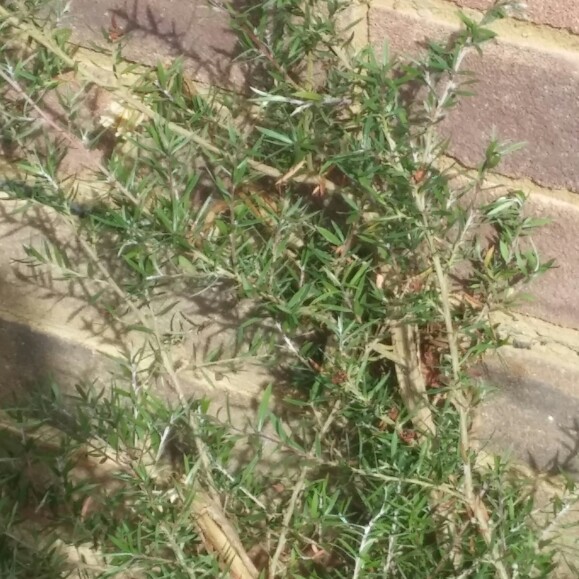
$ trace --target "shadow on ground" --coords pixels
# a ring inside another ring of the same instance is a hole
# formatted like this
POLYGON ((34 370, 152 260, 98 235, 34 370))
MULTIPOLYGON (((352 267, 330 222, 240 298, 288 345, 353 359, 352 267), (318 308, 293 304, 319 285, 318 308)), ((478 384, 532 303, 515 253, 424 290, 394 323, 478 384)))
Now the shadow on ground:
POLYGON ((535 472, 550 475, 562 474, 579 480, 579 399, 573 394, 573 383, 566 384, 572 374, 568 374, 562 366, 553 364, 554 372, 537 373, 537 366, 542 364, 544 358, 530 351, 520 352, 506 346, 499 353, 488 359, 483 370, 483 383, 492 389, 478 409, 473 431, 476 439, 493 451, 502 454, 508 454, 528 464, 535 472))

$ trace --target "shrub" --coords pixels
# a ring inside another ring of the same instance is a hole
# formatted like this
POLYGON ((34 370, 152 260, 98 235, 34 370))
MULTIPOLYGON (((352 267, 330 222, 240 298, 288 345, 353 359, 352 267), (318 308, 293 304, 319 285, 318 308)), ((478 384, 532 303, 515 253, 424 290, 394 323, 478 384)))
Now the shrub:
POLYGON ((431 44, 419 60, 392 59, 387 49, 354 51, 350 28, 341 28, 348 3, 337 1, 269 1, 239 12, 228 6, 239 41, 239 60, 251 74, 247 94, 195 90, 179 59, 171 67, 142 70, 130 89, 118 81, 135 68, 122 61, 122 36, 112 48, 117 80, 104 79, 75 55, 64 31, 41 23, 37 4, 13 2, 0 9, 3 43, 0 82, 3 92, 2 139, 12 155, 15 176, 4 186, 10 196, 55 209, 79 241, 83 263, 57 242, 27 248, 32 263, 55 264, 70 280, 98 282, 93 296, 114 320, 146 335, 144 348, 125 361, 126 378, 104 395, 80 387, 72 408, 59 399, 5 416, 4 429, 29 433, 7 443, 3 499, 5 575, 16 576, 42 557, 57 556, 51 539, 39 550, 19 534, 17 522, 31 503, 39 513, 49 506, 58 536, 68 544, 89 544, 64 554, 92 576, 217 576, 229 564, 233 576, 344 577, 544 577, 552 565, 551 554, 538 550, 536 530, 525 524, 533 503, 500 463, 485 471, 475 468, 476 455, 469 442, 469 415, 481 392, 467 371, 485 352, 501 344, 488 317, 490 310, 510 304, 523 284, 550 266, 539 258, 528 236, 539 223, 523 215, 525 193, 516 190, 495 194, 486 177, 512 148, 493 139, 476 171, 465 171, 448 161, 439 123, 468 91, 474 80, 463 68, 466 56, 495 36, 488 26, 513 6, 506 0, 496 1, 479 23, 462 15, 463 28, 447 45, 431 44), (251 432, 240 432, 210 416, 206 401, 161 402, 148 388, 164 372, 178 394, 182 394, 166 335, 157 328, 157 318, 179 312, 178 300, 160 312, 154 299, 166 292, 187 296, 216 286, 254 304, 251 315, 238 329, 240 361, 258 355, 285 377, 264 391, 251 432), (64 177, 63 162, 72 146, 107 153, 96 165, 90 188, 99 199, 73 198, 82 185, 64 177), (118 105, 88 129, 82 113, 88 93, 96 87, 110 94, 118 105), (293 467, 282 481, 260 466, 264 442, 273 440, 281 460, 293 458, 293 467), (109 465, 108 500, 96 508, 95 477, 80 477, 79 467, 97 472, 109 465), (41 492, 25 480, 23 466, 49 464, 52 476, 41 492), (61 119, 47 109, 46 100, 71 74, 79 85, 76 93, 60 92, 61 119), (248 440, 255 457, 232 469, 238 443, 248 440), (34 427, 47 422, 55 429, 34 434, 34 427), (171 478, 159 474, 168 465, 171 478))

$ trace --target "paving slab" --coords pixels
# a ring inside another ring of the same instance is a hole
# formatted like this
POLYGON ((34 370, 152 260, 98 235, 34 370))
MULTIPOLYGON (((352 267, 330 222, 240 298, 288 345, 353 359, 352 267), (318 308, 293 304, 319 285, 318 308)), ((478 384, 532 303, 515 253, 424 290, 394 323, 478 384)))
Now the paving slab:
POLYGON ((477 370, 481 382, 487 389, 485 400, 477 410, 473 426, 473 437, 481 447, 528 464, 535 472, 567 475, 579 480, 579 334, 522 316, 502 316, 501 333, 510 337, 511 343, 486 358, 477 370))
POLYGON ((535 509, 530 521, 540 529, 540 541, 549 541, 556 550, 557 567, 549 579, 575 579, 579 574, 579 490, 567 490, 566 478, 579 482, 579 332, 547 323, 527 316, 497 313, 492 316, 500 334, 510 339, 510 344, 487 358, 475 371, 477 378, 486 389, 486 395, 475 413, 471 433, 471 441, 476 448, 483 451, 479 458, 487 456, 492 464, 496 455, 506 458, 523 477, 533 497, 535 509))

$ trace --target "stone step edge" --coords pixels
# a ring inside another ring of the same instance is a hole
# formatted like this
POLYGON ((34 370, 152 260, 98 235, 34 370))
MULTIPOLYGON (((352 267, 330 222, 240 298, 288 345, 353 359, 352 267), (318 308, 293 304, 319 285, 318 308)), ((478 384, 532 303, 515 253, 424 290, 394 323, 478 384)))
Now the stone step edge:
POLYGON ((519 349, 532 350, 540 355, 564 359, 567 365, 575 363, 579 368, 579 331, 561 326, 521 313, 496 311, 490 314, 490 320, 492 324, 496 324, 500 336, 510 341, 510 346, 519 349))
MULTIPOLYGON (((238 364, 239 372, 231 375, 239 379, 211 379, 207 377, 208 372, 203 369, 191 369, 175 370, 179 380, 185 384, 198 386, 200 396, 213 394, 218 397, 233 395, 236 400, 247 400, 242 405, 252 407, 254 399, 261 393, 262 387, 257 384, 267 378, 265 366, 252 362, 249 358, 245 361, 241 358, 238 364)), ((20 325, 53 344, 56 349, 65 349, 67 344, 86 351, 88 356, 96 356, 109 361, 113 364, 122 362, 126 357, 122 351, 113 345, 99 343, 97 338, 87 341, 85 336, 78 332, 65 326, 56 327, 52 324, 46 324, 17 315, 13 315, 0 308, 0 328, 4 321, 20 325)), ((217 364, 210 366, 217 376, 223 373, 223 368, 226 364, 217 364)), ((94 378, 103 379, 102 375, 94 378)))

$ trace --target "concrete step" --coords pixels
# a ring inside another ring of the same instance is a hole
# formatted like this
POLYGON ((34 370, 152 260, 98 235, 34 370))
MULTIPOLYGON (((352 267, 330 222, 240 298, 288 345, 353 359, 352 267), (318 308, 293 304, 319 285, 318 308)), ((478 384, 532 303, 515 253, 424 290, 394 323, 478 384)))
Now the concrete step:
POLYGON ((501 333, 511 338, 511 344, 500 349, 481 363, 479 379, 488 391, 475 415, 472 428, 472 440, 475 446, 492 455, 500 455, 510 460, 512 464, 527 465, 522 470, 534 489, 533 493, 536 509, 533 520, 542 530, 541 539, 552 541, 557 550, 558 567, 551 577, 555 579, 575 579, 579 574, 579 491, 567 489, 566 479, 579 480, 579 332, 547 323, 527 316, 498 314, 493 317, 501 333), (558 510, 553 509, 554 500, 562 506, 558 510))
MULTIPOLYGON (((121 323, 92 298, 97 291, 102 291, 103 285, 87 280, 66 280, 58 269, 47 266, 31 267, 26 263, 27 257, 24 246, 42 247, 43 242, 56 243, 65 248, 73 268, 86 269, 86 258, 67 220, 46 207, 32 206, 26 209, 26 202, 0 200, 0 358, 3 375, 0 398, 5 400, 52 375, 57 376, 64 389, 72 389, 75 383, 97 379, 106 384, 110 372, 118 372, 118 363, 141 348, 151 338, 146 333, 128 330, 127 325, 140 321, 128 311, 121 323)), ((198 397, 206 395, 222 401, 234 399, 245 410, 252 407, 264 388, 273 378, 259 361, 249 357, 237 344, 236 336, 239 326, 251 312, 251 303, 235 303, 232 292, 220 285, 188 299, 184 290, 180 294, 158 295, 151 302, 151 311, 160 311, 171 303, 177 303, 172 310, 156 318, 158 331, 165 339, 173 341, 170 352, 186 395, 198 397), (235 362, 235 380, 223 377, 225 364, 207 364, 208 356, 217 351, 235 362)), ((105 269, 118 274, 118 264, 104 260, 105 269)), ((175 393, 167 392, 168 398, 173 398, 175 393)), ((120 306, 117 297, 109 295, 120 306)), ((147 307, 142 313, 148 315, 147 307)))
POLYGON ((511 344, 488 356, 480 367, 482 384, 489 389, 483 404, 478 409, 473 431, 480 444, 527 463, 539 472, 565 473, 579 479, 579 332, 559 327, 522 315, 503 315, 495 315, 495 322, 500 323, 499 332, 511 338, 511 344))

